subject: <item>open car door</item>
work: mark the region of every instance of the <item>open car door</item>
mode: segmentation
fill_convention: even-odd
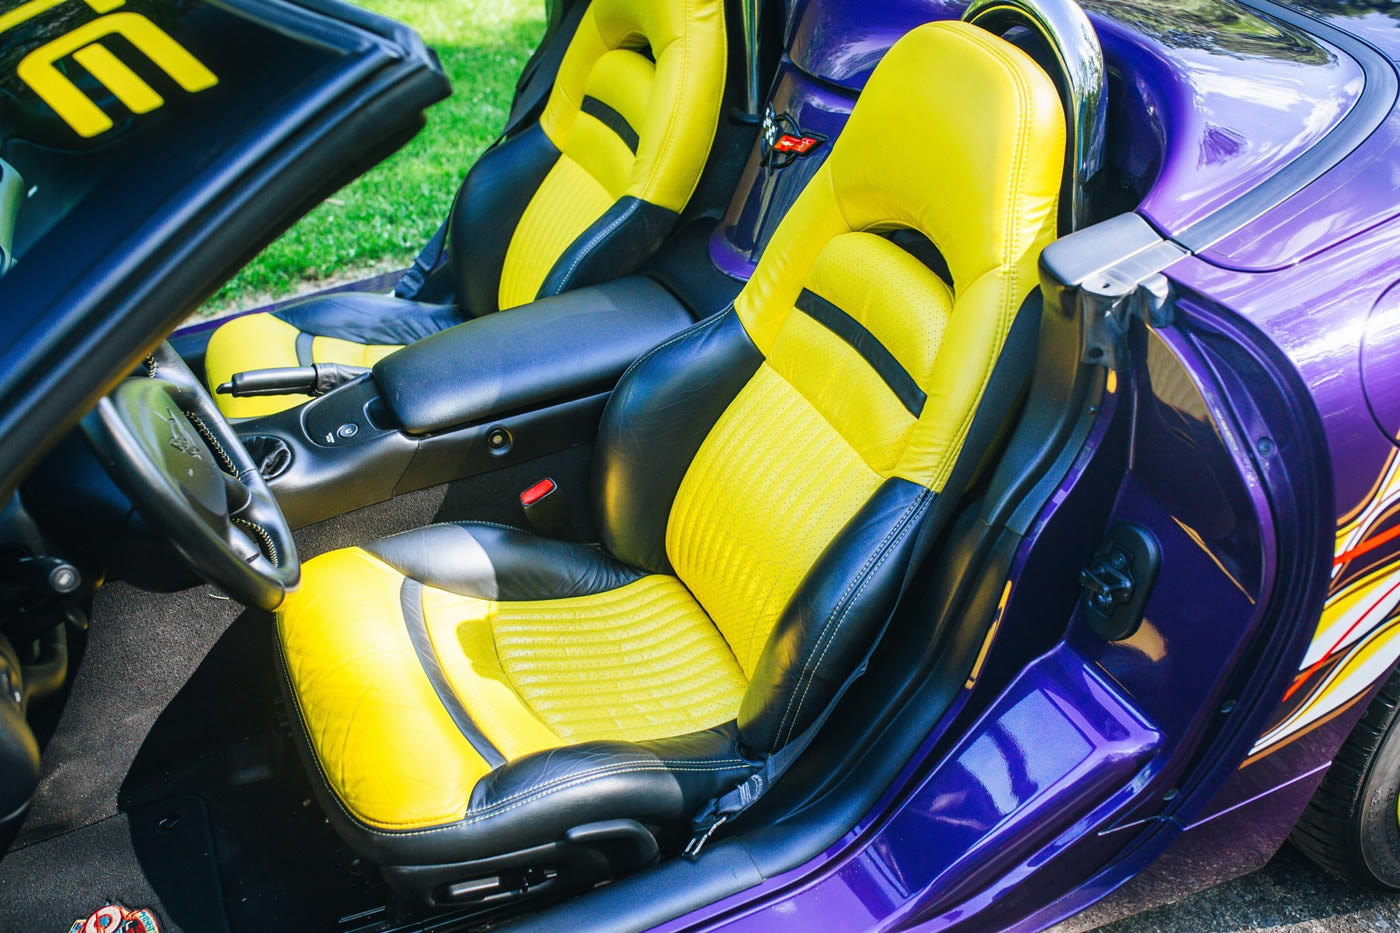
[[[432,54],[410,29],[337,0],[0,0],[0,158],[5,162],[0,232],[7,233],[0,302],[0,429],[8,440],[0,454],[0,477],[13,478],[61,425],[69,425],[111,387],[108,375],[121,372],[149,349],[149,335],[168,332],[224,279],[321,199],[402,145],[424,124],[423,108],[449,94],[449,85]],[[76,375],[52,362],[67,358],[89,361]]]
[[[16,477],[126,372],[225,278],[320,199],[400,146],[423,125],[423,109],[450,91],[435,59],[411,30],[336,0],[218,0],[0,0],[0,310],[0,498],[9,497]],[[38,777],[36,741],[18,708],[7,705],[0,729],[6,764],[1,770],[0,850],[14,836]]]

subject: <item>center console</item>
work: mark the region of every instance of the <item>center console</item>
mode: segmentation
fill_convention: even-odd
[[[270,485],[290,523],[296,528],[417,489],[466,478],[591,442],[609,394],[628,365],[658,343],[692,323],[690,313],[669,291],[647,277],[635,276],[545,299],[522,307],[469,321],[403,348],[380,361],[370,373],[296,408],[235,424],[246,445],[261,458]]]

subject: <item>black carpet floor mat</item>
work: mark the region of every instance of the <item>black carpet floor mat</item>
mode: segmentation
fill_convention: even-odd
[[[0,933],[66,933],[72,923],[109,901],[155,910],[165,932],[209,933],[353,931],[368,924],[345,917],[380,915],[389,895],[377,873],[351,856],[319,813],[291,739],[273,659],[273,621],[266,613],[246,612],[208,587],[155,595],[115,583],[99,590],[88,634],[74,640],[74,678],[63,696],[36,712],[35,725],[43,746],[41,782],[19,836],[0,864]],[[445,491],[438,487],[299,531],[298,544],[303,557],[425,524],[438,517]]]

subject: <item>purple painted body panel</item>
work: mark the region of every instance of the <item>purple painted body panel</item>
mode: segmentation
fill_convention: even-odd
[[[875,66],[895,40],[915,26],[932,20],[958,18],[967,4],[959,0],[901,0],[880,5],[878,16],[871,16],[871,7],[867,0],[810,0],[793,5],[786,36],[789,58],[798,68],[831,84],[855,92],[863,88]]]
[[[1227,673],[1240,665],[1263,619],[1274,576],[1274,514],[1265,477],[1250,475],[1251,446],[1269,433],[1272,414],[1241,404],[1248,387],[1206,390],[1201,373],[1230,387],[1231,373],[1173,328],[1150,338],[1135,399],[1137,430],[1110,521],[1138,520],[1160,533],[1165,580],[1190,581],[1188,586],[1158,585],[1141,631],[1121,644],[1094,639],[1076,614],[1061,646],[1028,667],[1014,649],[1017,627],[1054,614],[1028,608],[1053,604],[1053,576],[1018,559],[1004,621],[988,655],[984,681],[1013,683],[947,755],[902,800],[888,798],[820,859],[688,918],[680,927],[891,928],[916,920],[942,926],[1040,928],[1087,906],[1147,867],[1150,860],[1091,875],[1091,866],[1112,865],[1129,843],[1155,834],[1168,855],[1105,908],[1104,920],[1131,903],[1140,908],[1258,867],[1282,842],[1370,693],[1316,722],[1287,723],[1302,696],[1279,712],[1281,737],[1234,774],[1185,802],[1166,792],[1182,776],[1159,767],[1176,747],[1191,747],[1219,728]],[[1336,474],[1338,515],[1367,496],[1389,459],[1400,413],[1400,286],[1380,300],[1400,278],[1400,209],[1395,172],[1400,116],[1394,116],[1330,173],[1166,274],[1183,289],[1183,312],[1208,323],[1241,314],[1286,355],[1315,395]],[[1168,236],[1217,211],[1304,155],[1351,111],[1364,89],[1362,67],[1332,45],[1223,1],[1166,20],[1158,5],[1091,0],[1087,4],[1111,71],[1108,161],[1125,187],[1137,191],[1140,212]],[[789,17],[789,55],[773,88],[774,111],[794,115],[801,129],[835,136],[887,39],[912,16],[954,16],[958,9],[903,3],[877,17],[845,0],[799,2]],[[1060,733],[1053,714],[1036,742],[1017,742],[1015,728],[1002,726],[1000,745],[987,728],[1025,696],[1042,663],[1103,677],[1152,743],[1077,785],[1100,795],[1084,808],[1061,807],[1048,823],[1036,802],[1059,787],[1055,780],[1025,780],[1023,794],[998,797],[993,787],[1015,786],[1008,761],[1023,775],[1067,774],[1073,762],[1095,760],[1098,740]],[[744,278],[818,160],[771,171],[754,151],[710,251],[728,273]],[[1063,483],[1064,494],[1027,536],[1027,543],[1070,540],[1055,521],[1089,468],[1087,463]],[[1359,356],[1366,335],[1368,405]],[[978,759],[972,748],[997,749]]]
[[[1099,35],[1110,72],[1109,164],[1139,198],[1138,210],[1167,235],[1181,231],[1237,198],[1295,160],[1335,127],[1361,94],[1364,82],[1360,66],[1339,50],[1299,30],[1267,20],[1228,0],[1194,6],[1189,16],[1165,18],[1162,7],[1111,0],[1091,0],[1084,4]],[[935,0],[901,0],[881,8],[878,17],[857,0],[798,0],[788,16],[788,52],[770,94],[774,113],[792,115],[801,129],[834,138],[843,126],[856,96],[889,43],[921,21],[959,16],[965,4]],[[821,160],[815,156],[774,171],[761,165],[757,144],[737,185],[725,218],[710,240],[711,257],[727,274],[746,279],[778,221]],[[1223,256],[1241,249],[1240,264],[1282,264],[1337,241],[1375,219],[1366,215],[1309,225],[1306,237],[1283,238],[1244,231],[1221,247]]]
[[[780,170],[774,171],[761,164],[760,151],[757,145],[750,153],[736,190],[746,192],[745,197],[734,197],[724,218],[710,237],[710,256],[718,267],[736,278],[747,279],[773,232],[810,177],[817,171],[831,148],[829,141]],[[826,85],[785,60],[781,64],[769,101],[775,113],[790,115],[805,133],[822,135],[833,141],[844,126],[855,103],[856,94]]]
[[[1347,4],[1339,4],[1342,8],[1316,10],[1316,15],[1335,26],[1364,39],[1378,48],[1393,61],[1400,61],[1400,12],[1393,7],[1377,9],[1372,6],[1358,4],[1354,9]]]
[[[1160,173],[1137,209],[1165,233],[1175,233],[1218,210],[1298,157],[1335,126],[1355,102],[1363,87],[1361,67],[1338,50],[1292,28],[1276,25],[1238,6],[1224,2],[1193,7],[1165,23],[1158,7],[1108,0],[1086,2],[1111,67],[1129,73],[1150,107],[1137,117],[1160,127],[1163,152]]]
[[[1360,235],[1400,215],[1400,198],[1395,197],[1400,184],[1396,171],[1395,153],[1400,150],[1400,112],[1393,112],[1369,138],[1334,169],[1274,209],[1203,251],[1200,255],[1214,265],[1246,271],[1274,271],[1316,257],[1350,237]]]
[[[1000,865],[1007,840],[1036,836],[1048,840],[1104,803],[1124,787],[1157,746],[1159,737],[1105,677],[1066,647],[1033,662],[890,818],[859,827],[852,835],[864,837],[853,855],[831,857],[820,878],[787,893],[781,910],[740,911],[725,918],[726,929],[869,929],[897,927],[913,921],[931,920],[929,929],[943,929],[958,921],[956,917],[930,918],[928,906],[977,890]]]

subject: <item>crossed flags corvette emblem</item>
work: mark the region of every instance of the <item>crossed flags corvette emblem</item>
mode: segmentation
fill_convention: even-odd
[[[108,904],[94,911],[88,918],[75,920],[68,933],[160,933],[160,928],[153,913],[147,909],[129,909],[119,904]]]

